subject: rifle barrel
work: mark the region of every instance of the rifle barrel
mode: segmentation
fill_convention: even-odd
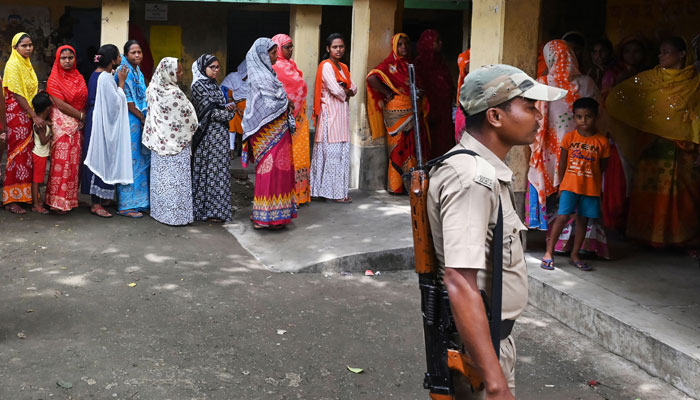
[[[416,153],[418,167],[420,170],[423,166],[423,162],[422,149],[420,137],[420,130],[419,115],[418,100],[416,84],[415,68],[413,64],[408,64],[409,74],[409,78],[411,95],[412,109],[413,107],[414,130]]]

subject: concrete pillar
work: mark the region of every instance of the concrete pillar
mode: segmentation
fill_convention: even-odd
[[[129,0],[102,0],[101,27],[101,44],[114,44],[120,49],[128,39],[129,19]]]
[[[385,151],[385,139],[372,140],[367,117],[367,103],[366,76],[368,72],[383,60],[391,52],[391,41],[398,12],[403,12],[402,0],[353,0],[352,29],[352,48],[350,64],[351,78],[358,88],[357,95],[350,101],[351,145],[351,187],[369,190],[385,189],[386,181],[387,157]]]
[[[462,47],[462,51],[465,51],[471,47],[470,40],[471,42],[471,25],[472,15],[471,10],[464,10],[463,13],[462,27],[463,27],[462,43],[463,43]]]
[[[472,7],[471,38],[471,69],[488,64],[500,63],[509,64],[517,67],[534,77],[536,70],[540,16],[541,0],[473,0]],[[527,175],[530,151],[528,146],[519,146],[512,149],[506,160],[514,173],[514,188],[519,205],[519,212],[524,212],[524,197],[527,190]]]
[[[290,9],[290,35],[295,45],[293,58],[302,72],[309,89],[307,97],[307,114],[310,119],[313,111],[315,77],[318,65],[319,59],[320,27],[322,20],[322,6],[306,5],[292,5]]]

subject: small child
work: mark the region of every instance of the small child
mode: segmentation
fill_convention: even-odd
[[[558,175],[561,179],[559,187],[559,207],[546,248],[546,252],[542,260],[541,267],[547,270],[554,270],[553,255],[555,244],[567,222],[575,215],[575,235],[570,264],[584,271],[591,271],[591,267],[580,259],[578,253],[583,243],[586,232],[587,218],[596,219],[601,217],[601,192],[604,172],[610,153],[610,145],[607,137],[597,131],[596,122],[598,115],[599,104],[593,98],[580,98],[572,104],[577,129],[566,134],[562,141]]]
[[[51,128],[51,123],[49,116],[52,105],[49,95],[45,92],[38,92],[32,100],[32,105],[36,114],[46,121],[46,127],[42,129],[36,126],[33,127],[34,135],[34,147],[32,153],[33,169],[32,192],[33,205],[32,210],[41,214],[49,214],[49,212],[44,206],[39,191],[39,185],[44,182],[47,161],[50,154]]]

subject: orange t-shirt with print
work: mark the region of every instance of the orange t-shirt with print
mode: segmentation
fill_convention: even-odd
[[[581,136],[576,129],[566,134],[561,143],[561,148],[568,151],[567,167],[563,178],[560,184],[560,191],[569,191],[580,195],[593,196],[600,196],[601,194],[603,180],[601,166],[601,161],[610,157],[610,145],[607,137],[599,133],[589,137]]]

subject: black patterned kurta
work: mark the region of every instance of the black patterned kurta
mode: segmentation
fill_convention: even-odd
[[[199,146],[194,151],[192,188],[193,192],[193,202],[194,220],[200,220],[217,219],[223,221],[228,221],[232,219],[230,157],[228,123],[234,116],[234,112],[223,109],[213,109],[209,114],[210,121]],[[216,94],[206,85],[196,83],[192,87],[192,102],[199,111],[202,105],[212,103],[212,96]],[[222,93],[219,89],[218,93],[223,98]]]

